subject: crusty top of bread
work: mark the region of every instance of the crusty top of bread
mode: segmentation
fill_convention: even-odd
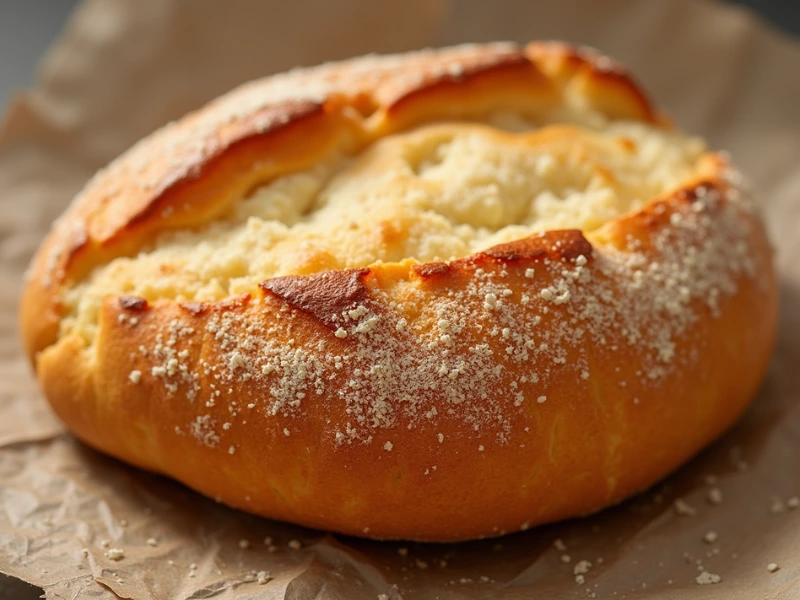
[[[446,52],[425,51],[410,55],[372,57],[296,71],[244,85],[193,114],[152,134],[95,176],[56,225],[33,266],[26,302],[37,319],[23,322],[26,347],[30,356],[57,341],[61,311],[58,288],[84,279],[93,268],[120,256],[135,254],[160,232],[202,226],[225,214],[233,204],[264,181],[307,168],[338,155],[352,155],[375,140],[420,123],[438,120],[484,119],[499,111],[535,119],[549,114],[556,121],[559,113],[631,120],[659,124],[661,120],[621,65],[593,52],[558,44],[533,43],[524,48],[508,44],[457,47]]]

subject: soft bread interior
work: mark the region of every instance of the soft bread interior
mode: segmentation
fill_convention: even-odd
[[[700,140],[640,122],[558,123],[534,128],[523,121],[497,115],[489,124],[443,123],[428,125],[382,139],[354,157],[337,157],[309,171],[289,174],[263,185],[237,203],[227,217],[198,230],[164,233],[136,256],[118,258],[94,271],[89,278],[66,291],[62,333],[76,332],[92,340],[99,307],[104,297],[131,294],[152,301],[163,298],[206,301],[255,290],[258,283],[271,277],[413,259],[421,262],[458,258],[544,230],[571,228],[588,232],[697,176],[704,145]]]

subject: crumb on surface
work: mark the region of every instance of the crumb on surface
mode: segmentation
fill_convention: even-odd
[[[256,580],[259,585],[263,585],[267,583],[273,579],[270,573],[262,570],[257,572],[256,576]]]
[[[703,570],[700,574],[696,576],[695,580],[697,584],[701,585],[705,585],[716,584],[721,582],[721,577],[717,574],[716,574]]]
[[[582,560],[575,564],[572,572],[576,575],[582,575],[588,573],[593,564],[587,560]]]
[[[674,503],[674,508],[676,513],[681,516],[692,516],[696,514],[696,509],[681,498],[677,498]]]
[[[125,553],[123,549],[119,548],[109,548],[105,553],[107,558],[113,561],[117,561],[121,560],[125,557]]]

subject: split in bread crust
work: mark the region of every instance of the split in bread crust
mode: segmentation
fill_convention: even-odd
[[[248,84],[145,140],[94,178],[53,230],[34,261],[23,300],[22,321],[25,343],[51,405],[77,435],[98,448],[147,469],[163,472],[231,505],[269,516],[358,535],[444,541],[494,535],[602,508],[652,484],[722,432],[746,408],[763,376],[775,338],[777,291],[768,242],[738,176],[724,158],[669,127],[618,65],[596,54],[556,44],[533,44],[523,49],[508,45],[471,46],[390,57],[371,57],[299,71]]]

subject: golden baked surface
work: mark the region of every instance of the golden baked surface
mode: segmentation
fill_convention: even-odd
[[[494,45],[356,59],[249,83],[144,140],[95,177],[56,225],[33,262],[21,309],[23,336],[46,395],[61,418],[88,444],[145,468],[166,473],[223,502],[264,515],[358,535],[443,540],[493,535],[602,508],[650,485],[707,444],[740,415],[755,393],[770,357],[776,321],[776,285],[768,243],[750,200],[726,159],[666,124],[620,66],[602,56],[558,44]]]

